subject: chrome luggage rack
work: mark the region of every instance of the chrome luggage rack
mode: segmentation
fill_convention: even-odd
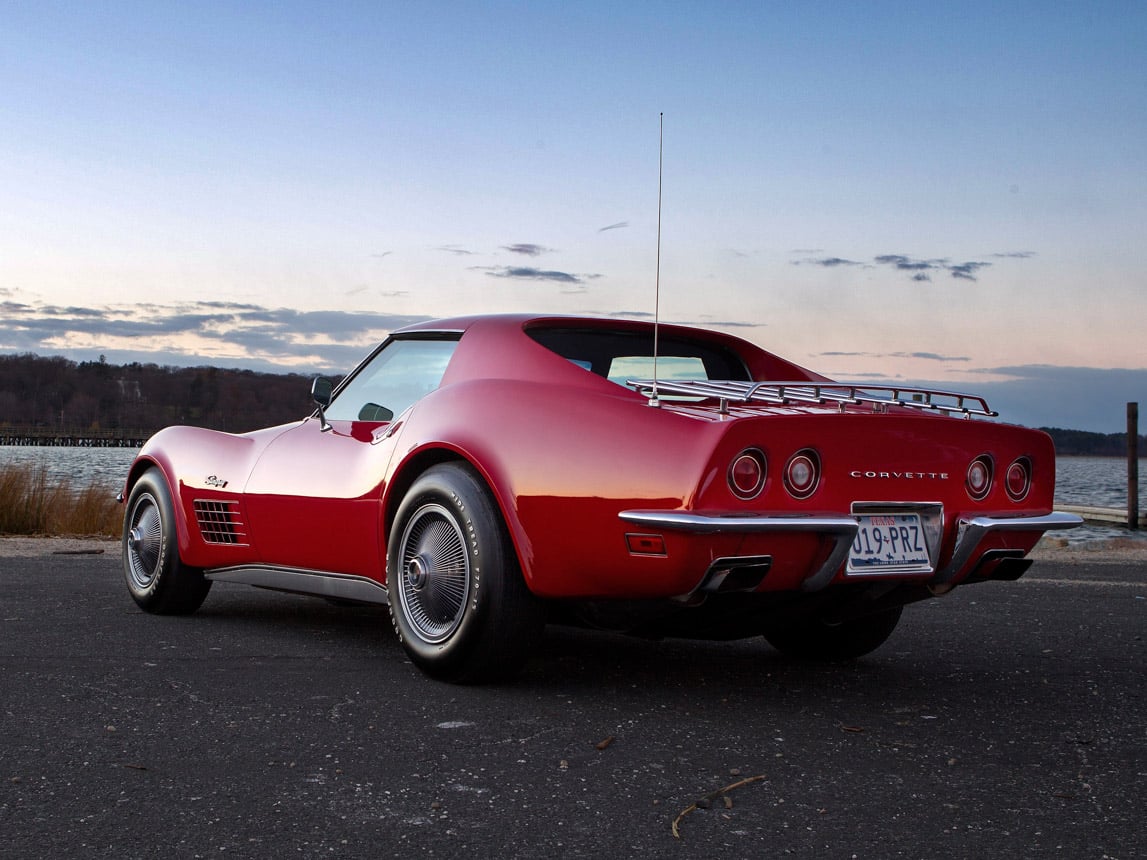
[[[626,384],[649,398],[651,405],[656,405],[659,395],[718,400],[720,412],[727,415],[730,404],[764,403],[770,405],[820,405],[837,404],[841,412],[847,406],[870,404],[875,411],[886,411],[889,406],[899,406],[937,412],[948,415],[955,413],[969,419],[974,416],[997,417],[999,413],[991,410],[983,397],[924,388],[873,385],[858,383],[799,381],[773,381],[755,382],[712,380],[671,380],[631,379]]]

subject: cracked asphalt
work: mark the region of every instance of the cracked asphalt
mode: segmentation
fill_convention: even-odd
[[[318,600],[217,583],[201,611],[190,618],[158,618],[137,611],[122,583],[117,554],[0,556],[0,848],[6,858],[103,857],[743,857],[854,858],[1013,857],[1147,857],[1147,566],[1141,561],[1041,561],[1020,582],[974,585],[908,610],[890,642],[853,665],[818,667],[787,662],[761,642],[652,641],[550,627],[543,650],[515,684],[457,688],[426,679],[406,661],[382,609],[337,607]]]

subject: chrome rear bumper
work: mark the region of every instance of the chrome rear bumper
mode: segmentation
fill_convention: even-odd
[[[833,542],[832,549],[821,566],[803,580],[801,588],[805,591],[816,591],[828,586],[848,558],[849,549],[858,531],[858,520],[849,516],[787,516],[740,514],[712,515],[681,511],[629,510],[618,514],[623,521],[650,528],[701,534],[731,533],[752,534],[786,534],[812,532]],[[929,576],[929,585],[947,585],[975,559],[984,541],[995,532],[1042,532],[1078,527],[1084,520],[1073,514],[1054,512],[1048,515],[1035,517],[977,517],[959,520],[956,547],[949,562]]]

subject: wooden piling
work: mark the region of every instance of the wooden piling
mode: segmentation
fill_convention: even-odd
[[[1139,527],[1138,470],[1138,402],[1127,402],[1127,467],[1128,481],[1127,504],[1127,528],[1134,530]]]

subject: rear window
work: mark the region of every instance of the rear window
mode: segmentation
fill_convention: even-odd
[[[691,356],[659,355],[656,364],[656,375],[659,380],[685,380],[710,379],[703,360],[699,357]],[[648,379],[654,377],[654,361],[652,356],[620,356],[612,359],[608,375],[608,380],[624,385],[628,379]]]
[[[532,328],[526,333],[540,344],[582,368],[624,386],[627,379],[648,379],[653,377],[653,339],[651,331],[632,331],[601,329],[554,328]],[[663,335],[659,337],[657,365],[658,379],[713,379],[747,381],[751,378],[741,357],[730,349],[704,341]]]

